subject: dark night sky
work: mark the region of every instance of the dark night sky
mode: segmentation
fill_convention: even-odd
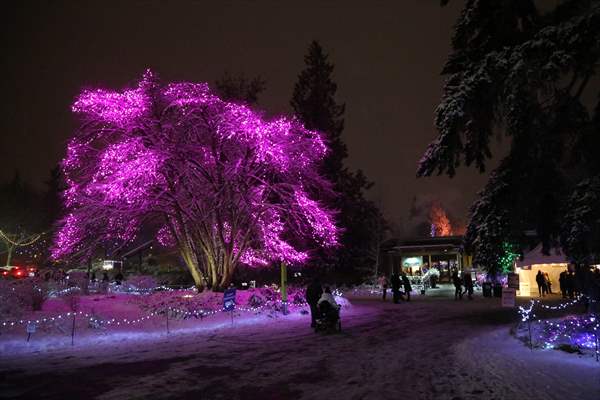
[[[381,201],[386,213],[392,220],[405,224],[413,195],[423,199],[436,198],[455,215],[464,216],[475,195],[487,178],[473,170],[462,169],[454,179],[443,177],[415,179],[416,164],[427,145],[436,135],[433,125],[433,113],[441,92],[442,82],[439,72],[449,52],[451,30],[463,1],[453,1],[450,7],[439,8],[439,0],[404,0],[395,1],[369,2],[368,6],[352,5],[350,1],[294,2],[269,1],[255,2],[149,1],[95,2],[79,1],[23,2],[3,12],[2,43],[3,104],[0,132],[0,155],[4,165],[0,172],[0,180],[9,179],[17,167],[25,178],[40,187],[48,172],[64,154],[65,143],[76,123],[69,111],[70,104],[82,86],[100,86],[119,88],[134,83],[146,67],[152,68],[166,80],[214,81],[226,70],[251,76],[261,74],[267,81],[267,91],[260,97],[260,105],[271,113],[290,113],[289,100],[309,42],[313,39],[319,39],[336,65],[335,78],[339,86],[339,99],[347,104],[345,139],[351,154],[347,162],[351,168],[362,168],[370,179],[377,183],[370,196]]]

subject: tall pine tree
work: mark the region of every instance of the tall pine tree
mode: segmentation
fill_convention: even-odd
[[[418,175],[446,174],[452,177],[460,164],[473,165],[483,172],[491,153],[490,143],[493,137],[504,136],[511,142],[508,153],[492,173],[487,184],[472,207],[465,243],[476,253],[474,262],[486,268],[492,276],[499,272],[507,243],[524,246],[528,240],[523,235],[523,231],[535,229],[547,252],[560,241],[570,259],[576,263],[600,261],[599,231],[600,170],[597,153],[600,101],[594,111],[583,95],[597,93],[598,89],[591,79],[597,74],[600,57],[600,0],[560,0],[555,6],[541,8],[535,0],[467,0],[457,22],[452,40],[452,51],[441,73],[447,78],[435,121],[439,135],[429,146],[419,164]]]
[[[295,85],[291,104],[296,114],[303,122],[307,128],[320,131],[326,135],[331,151],[323,162],[322,173],[334,183],[334,189],[337,194],[331,201],[330,205],[339,211],[338,224],[343,230],[339,248],[332,254],[321,254],[316,258],[321,267],[330,266],[336,272],[335,277],[338,281],[358,282],[377,271],[379,247],[388,226],[381,212],[373,202],[365,198],[365,192],[373,186],[361,170],[353,172],[344,166],[344,159],[349,155],[343,137],[345,104],[338,104],[336,100],[337,85],[332,78],[334,65],[328,60],[328,56],[316,40],[310,44],[305,60],[305,68],[299,75]]]

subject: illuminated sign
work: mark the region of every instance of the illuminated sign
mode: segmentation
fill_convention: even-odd
[[[423,259],[419,256],[420,257],[403,257],[402,260],[402,267],[405,268],[413,268],[417,269],[422,267],[423,263]]]

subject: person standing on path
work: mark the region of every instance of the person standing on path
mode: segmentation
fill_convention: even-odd
[[[469,294],[468,295],[468,299],[471,300],[473,299],[473,293],[474,289],[473,284],[471,273],[469,271],[465,271],[463,277],[465,289],[465,293]]]
[[[321,284],[318,278],[314,278],[308,286],[306,290],[306,300],[309,305],[311,313],[311,327],[315,327],[316,324],[315,319],[318,312],[318,303],[321,296],[323,292]]]
[[[385,275],[381,275],[379,278],[378,283],[381,287],[382,289],[382,300],[385,301],[386,301],[386,297],[387,291],[389,284],[387,277]]]
[[[559,278],[559,285],[563,300],[567,298],[567,281],[566,283],[567,277],[567,271],[565,270],[560,273]]]
[[[391,277],[391,283],[393,295],[393,301],[396,305],[399,301],[400,297],[400,288],[401,282],[400,278],[397,273],[393,273]]]
[[[403,286],[406,296],[406,301],[410,301],[410,298],[412,289],[410,281],[407,276],[405,272],[402,272],[402,282]]]
[[[545,293],[545,287],[544,289],[545,283],[545,279],[540,269],[537,273],[536,276],[536,282],[538,286],[539,296],[540,297],[544,297]]]
[[[547,294],[553,294],[552,289],[552,283],[549,276],[548,272],[545,272],[544,275],[547,291]]]
[[[460,277],[459,276],[458,271],[456,268],[453,270],[452,279],[453,283],[455,287],[455,300],[462,300],[462,294],[463,296],[462,289],[462,281]]]

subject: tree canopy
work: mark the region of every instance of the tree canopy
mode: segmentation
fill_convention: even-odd
[[[319,198],[332,195],[330,183],[318,173],[318,166],[329,150],[320,133],[307,129],[295,120],[282,117],[268,120],[247,106],[222,100],[203,83],[163,83],[148,70],[136,87],[118,92],[101,89],[82,91],[71,109],[81,118],[81,125],[69,143],[62,169],[67,187],[65,194],[66,213],[56,237],[53,253],[56,258],[68,257],[87,258],[96,246],[117,249],[130,243],[142,229],[154,231],[160,244],[177,247],[198,286],[222,287],[227,285],[237,265],[242,263],[258,267],[273,262],[302,263],[309,259],[311,248],[337,246],[337,230],[332,209],[322,206]]]

